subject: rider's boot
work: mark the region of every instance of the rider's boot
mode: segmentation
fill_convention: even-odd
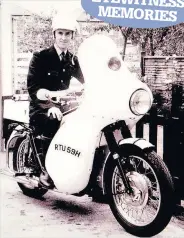
[[[39,180],[40,184],[41,185],[48,189],[53,189],[55,186],[53,182],[45,168],[45,158],[50,142],[49,140],[45,140],[43,141],[42,142],[42,150],[43,148],[42,157],[44,158],[41,158],[42,164],[43,168],[44,166],[44,171],[41,172]]]
[[[53,189],[55,186],[47,171],[43,171],[45,172],[41,172],[39,180],[40,180],[40,185],[41,185],[46,188],[49,189]]]

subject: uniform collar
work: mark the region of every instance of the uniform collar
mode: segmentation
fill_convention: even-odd
[[[62,55],[60,54],[64,51],[61,51],[61,49],[55,44],[54,43],[54,47],[59,57]],[[66,56],[67,50],[66,49],[64,52]]]

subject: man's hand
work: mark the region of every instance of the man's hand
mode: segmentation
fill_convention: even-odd
[[[53,107],[49,109],[48,112],[48,117],[50,117],[52,115],[53,118],[57,118],[60,122],[62,119],[63,115],[61,111],[60,112],[59,108],[55,107]]]

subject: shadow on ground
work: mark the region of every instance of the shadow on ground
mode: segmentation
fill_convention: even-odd
[[[184,207],[179,205],[176,205],[176,207],[173,215],[173,219],[172,219],[175,224],[176,222],[178,226],[184,229]]]

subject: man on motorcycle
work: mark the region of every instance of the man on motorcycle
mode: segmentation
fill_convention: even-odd
[[[60,15],[56,15],[52,23],[52,31],[54,39],[54,45],[47,49],[45,49],[40,52],[35,52],[29,66],[29,70],[27,78],[27,85],[28,91],[30,98],[30,110],[29,108],[30,125],[35,128],[36,135],[42,135],[46,138],[53,138],[59,127],[61,122],[62,116],[62,109],[60,105],[56,105],[49,101],[42,101],[37,98],[37,94],[40,89],[46,89],[52,91],[65,90],[69,87],[71,78],[74,77],[78,79],[82,83],[84,83],[84,80],[77,57],[68,50],[71,43],[74,39],[74,35],[77,29],[77,22],[73,18],[65,17]],[[50,179],[47,173],[40,175],[40,181],[44,186],[49,187],[51,186]],[[50,142],[48,143],[45,142],[44,156],[45,156]]]

